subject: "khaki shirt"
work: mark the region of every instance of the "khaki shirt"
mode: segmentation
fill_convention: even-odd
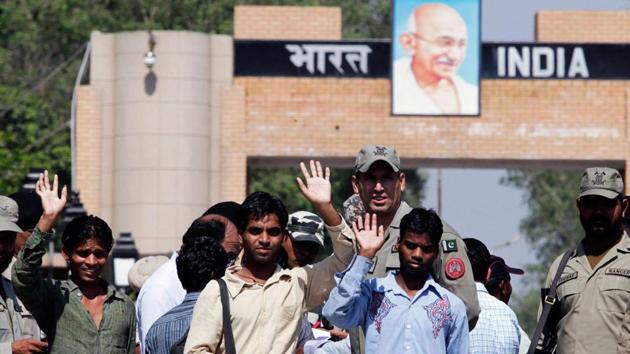
[[[433,264],[433,270],[435,279],[439,284],[459,297],[466,305],[469,327],[472,330],[477,321],[480,310],[472,269],[467,254],[467,250],[464,243],[455,230],[443,221],[443,232],[439,248],[439,252],[437,257]],[[397,211],[390,225],[385,234],[385,243],[373,259],[374,265],[370,271],[368,278],[383,277],[391,270],[400,268],[398,252],[396,248],[397,241],[400,235],[400,223],[402,218],[413,209],[407,203],[403,201]],[[446,265],[449,260],[458,258],[462,261],[464,268],[464,273],[458,279],[452,279],[447,276],[446,269]],[[444,247],[444,243],[450,241],[456,241],[456,251],[449,251]]]
[[[630,353],[630,240],[625,233],[620,242],[608,252],[593,270],[586,257],[582,243],[577,247],[575,256],[569,260],[558,282],[557,293],[560,304],[561,318],[557,326],[558,340],[557,354]],[[553,263],[547,276],[546,287],[549,287],[560,263],[561,255]]]
[[[2,276],[0,277],[6,300],[0,297],[0,354],[11,353],[11,343],[17,340],[30,338],[40,340],[40,330],[34,318],[17,298],[14,292],[13,286],[9,280]]]
[[[335,285],[334,274],[345,269],[352,259],[354,252],[353,233],[343,220],[341,225],[334,227],[326,226],[332,241],[334,254],[314,265],[289,270],[277,267],[274,274],[263,285],[246,282],[234,274],[241,268],[239,264],[227,268],[225,278],[230,298],[230,316],[237,353],[258,354],[278,354],[283,353],[294,354],[305,312],[321,304],[328,296],[331,290]],[[190,329],[184,351],[186,353],[223,353],[225,349],[222,340],[222,308],[218,283],[212,280],[201,293],[194,310]]]

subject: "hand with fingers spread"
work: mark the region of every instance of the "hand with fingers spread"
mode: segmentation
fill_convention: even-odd
[[[65,185],[61,191],[61,196],[59,196],[58,183],[58,177],[55,173],[53,180],[52,187],[49,178],[47,169],[42,175],[41,172],[35,187],[35,191],[41,197],[43,213],[37,225],[40,231],[47,232],[51,229],[56,219],[63,210],[67,199],[67,188]]]
[[[327,225],[335,226],[341,224],[342,220],[340,216],[335,209],[332,203],[332,187],[330,181],[330,169],[327,167],[323,168],[320,162],[311,160],[309,164],[310,166],[310,172],[305,163],[300,163],[300,168],[302,172],[304,180],[297,176],[297,182],[302,194],[312,204],[316,211]]]
[[[330,170],[327,166],[324,171],[320,162],[311,160],[310,163],[310,173],[309,171],[304,163],[299,163],[304,177],[304,181],[299,177],[296,178],[302,194],[314,205],[321,205],[331,203],[331,197],[332,189],[330,181]]]
[[[376,214],[371,214],[367,213],[364,217],[358,216],[352,226],[353,231],[359,247],[358,254],[367,258],[373,258],[380,249],[384,243],[384,230],[382,225],[378,227]]]

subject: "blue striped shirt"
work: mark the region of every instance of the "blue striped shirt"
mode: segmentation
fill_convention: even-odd
[[[187,293],[182,303],[172,309],[162,316],[150,327],[145,340],[145,353],[152,354],[169,354],[171,347],[175,344],[188,332],[192,318],[193,310],[198,298],[200,292]]]

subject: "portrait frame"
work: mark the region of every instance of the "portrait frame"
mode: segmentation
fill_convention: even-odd
[[[481,68],[482,60],[481,19],[482,0],[393,0],[391,10],[391,27],[392,39],[390,51],[390,71],[389,75],[391,87],[390,94],[390,115],[394,116],[465,117],[479,117],[481,113]],[[467,39],[464,59],[459,62],[452,80],[457,94],[459,113],[444,113],[439,110],[438,106],[417,84],[411,68],[411,54],[402,47],[401,38],[403,34],[408,33],[409,16],[418,7],[428,3],[445,5],[456,11],[466,25]]]

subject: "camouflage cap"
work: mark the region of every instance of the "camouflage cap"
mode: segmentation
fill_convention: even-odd
[[[316,243],[322,247],[324,246],[324,223],[320,217],[315,214],[305,211],[299,211],[289,215],[287,226],[287,229],[291,235],[292,239],[297,242],[311,242]]]
[[[18,217],[18,206],[16,202],[12,199],[8,197],[4,196],[0,196],[0,231],[7,231],[22,232],[22,229],[17,225]]]
[[[381,145],[365,145],[358,153],[354,166],[354,173],[360,172],[365,173],[375,161],[384,161],[388,163],[396,173],[400,171],[400,159],[395,148]]]
[[[620,173],[615,169],[604,167],[592,167],[585,170],[582,176],[579,189],[579,197],[582,197],[590,195],[597,195],[612,199],[619,197],[624,192],[624,184]]]

